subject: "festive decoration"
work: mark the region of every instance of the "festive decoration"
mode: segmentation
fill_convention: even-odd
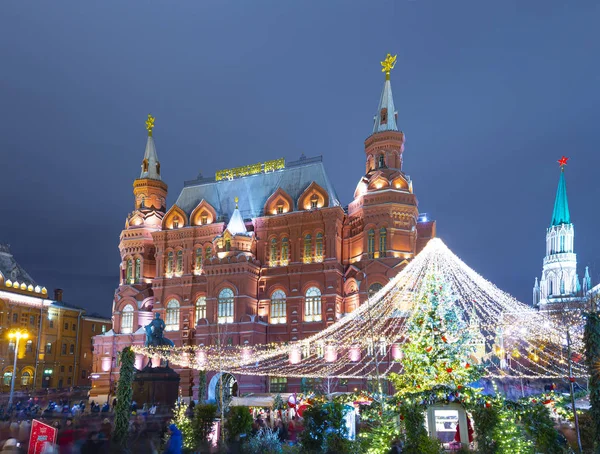
[[[586,363],[590,374],[589,385],[589,392],[591,408],[590,412],[594,423],[595,429],[594,444],[600,448],[600,315],[595,311],[588,314],[586,318],[585,333],[584,337],[586,350]],[[595,306],[596,301],[594,300],[592,305]]]
[[[453,374],[466,369],[460,365],[468,361],[472,369],[476,363],[485,363],[485,376],[489,378],[512,376],[527,378],[562,378],[569,376],[563,328],[547,316],[517,301],[491,284],[465,265],[438,239],[433,239],[406,267],[381,290],[354,311],[313,336],[287,344],[274,343],[254,346],[224,346],[216,345],[148,348],[134,347],[136,352],[149,356],[156,354],[174,364],[209,370],[221,370],[244,375],[325,378],[362,378],[385,377],[392,372],[401,373],[407,361],[395,362],[391,356],[392,345],[396,344],[405,352],[410,342],[408,331],[412,315],[417,312],[428,283],[426,277],[433,276],[445,290],[431,297],[448,299],[445,293],[453,296],[444,304],[461,313],[463,331],[468,331],[471,337],[472,353],[459,364],[451,363]],[[423,355],[431,345],[430,355],[436,357],[438,345],[447,345],[451,349],[456,341],[455,335],[438,330],[434,325],[430,343],[421,346]],[[583,348],[581,333],[575,332],[572,337],[572,350],[580,355]],[[587,371],[583,364],[574,362],[572,377],[587,377]],[[328,358],[333,362],[325,359],[326,347],[329,352]]]
[[[563,155],[558,161],[559,164],[561,168],[567,165],[567,161],[570,159],[567,157],[566,157]]]
[[[129,433],[129,428],[130,410],[133,394],[132,385],[135,371],[134,367],[135,355],[130,347],[125,347],[120,354],[120,360],[121,364],[119,378],[117,385],[115,417],[114,439],[117,445],[126,450]]]

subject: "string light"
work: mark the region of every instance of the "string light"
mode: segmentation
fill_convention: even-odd
[[[480,343],[481,353],[477,359],[485,365],[485,377],[492,378],[512,377],[565,379],[570,376],[586,378],[587,372],[583,363],[573,362],[573,374],[568,373],[568,360],[564,344],[566,333],[564,323],[558,323],[547,313],[535,310],[502,291],[471,269],[446,247],[440,239],[431,239],[423,251],[375,295],[354,311],[318,333],[305,339],[293,342],[219,347],[190,345],[179,347],[133,347],[136,353],[152,357],[157,356],[176,365],[203,370],[220,370],[246,375],[321,378],[326,377],[349,378],[372,378],[377,375],[384,377],[391,372],[402,372],[397,355],[407,341],[407,321],[424,290],[425,277],[432,274],[446,282],[454,295],[456,304],[476,342]],[[580,320],[575,316],[571,333],[572,343],[571,348],[575,353],[583,351]]]

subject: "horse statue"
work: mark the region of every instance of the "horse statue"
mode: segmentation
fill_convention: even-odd
[[[169,338],[164,337],[165,323],[160,317],[160,313],[157,312],[154,319],[150,323],[144,327],[146,332],[146,336],[145,347],[158,347],[165,346],[174,347],[174,343]],[[153,365],[152,364],[152,360],[150,360],[149,366]],[[168,361],[167,366],[168,368]]]

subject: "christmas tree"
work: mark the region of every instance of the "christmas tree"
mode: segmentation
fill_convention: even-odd
[[[462,317],[462,311],[457,305],[449,284],[440,277],[431,275],[427,277],[423,292],[418,297],[412,314],[408,321],[407,338],[403,348],[404,356],[402,360],[403,370],[400,374],[391,374],[390,377],[400,395],[423,392],[438,387],[444,387],[453,390],[459,390],[468,384],[477,380],[481,374],[481,367],[474,365],[471,357],[475,349],[471,333]]]

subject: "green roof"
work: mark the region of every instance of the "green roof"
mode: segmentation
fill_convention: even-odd
[[[569,224],[571,223],[569,210],[568,203],[564,170],[561,170],[556,196],[553,213],[552,217],[551,226],[556,226],[564,224]]]

